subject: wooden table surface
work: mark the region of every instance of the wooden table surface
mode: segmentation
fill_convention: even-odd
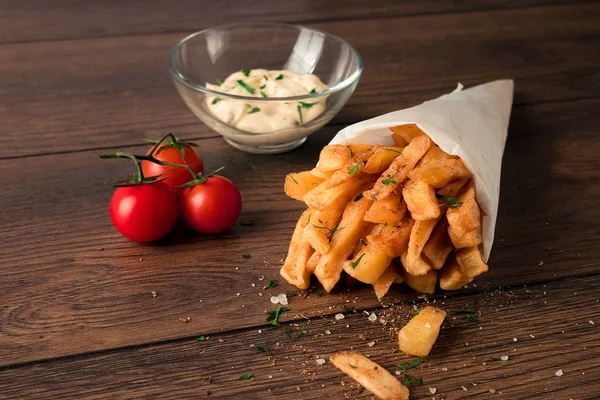
[[[412,308],[430,301],[449,312],[451,324],[444,328],[429,358],[411,373],[422,378],[425,385],[411,388],[413,399],[598,399],[600,395],[600,83],[600,3],[589,1],[508,0],[474,1],[250,1],[223,2],[211,1],[0,1],[0,389],[0,399],[108,399],[147,398],[165,399],[372,398],[330,364],[318,366],[314,360],[351,348],[367,354],[390,371],[412,359],[399,352],[393,330],[407,321]],[[416,104],[452,90],[459,81],[469,86],[500,78],[515,78],[516,92],[503,164],[500,208],[489,272],[461,291],[423,298],[397,287],[382,306],[368,287],[340,288],[322,297],[317,286],[292,298],[279,330],[265,321],[265,310],[273,310],[269,296],[293,289],[277,276],[293,227],[304,205],[286,197],[281,189],[286,173],[312,168],[320,150],[337,131],[350,123]],[[333,122],[292,153],[270,156],[251,155],[233,149],[192,115],[177,95],[166,69],[166,53],[176,41],[192,31],[223,23],[263,20],[297,23],[335,33],[355,45],[365,60],[365,72],[353,97]],[[255,222],[251,227],[238,224],[225,233],[209,236],[195,235],[182,228],[158,244],[142,245],[125,240],[112,227],[107,209],[112,193],[111,182],[129,175],[129,164],[97,158],[97,153],[121,149],[143,152],[145,138],[157,138],[170,131],[197,142],[209,168],[227,164],[224,174],[238,183],[245,203],[241,219]],[[481,313],[479,323],[464,321],[457,312],[477,305]],[[268,279],[280,279],[277,288],[263,289]],[[276,362],[255,348],[266,344]],[[366,314],[374,312],[383,321],[369,322]],[[238,380],[246,372],[253,375],[252,380]],[[492,360],[507,354],[508,361]]]

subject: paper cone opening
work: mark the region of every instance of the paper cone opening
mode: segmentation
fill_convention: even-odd
[[[414,107],[393,112],[349,126],[339,132],[329,144],[365,143],[370,144],[393,145],[392,134],[390,127],[408,124],[417,124],[441,149],[450,154],[459,156],[474,176],[477,199],[483,211],[484,260],[488,260],[493,242],[499,199],[501,167],[512,103],[514,85],[512,80],[498,80],[464,90],[458,90]]]

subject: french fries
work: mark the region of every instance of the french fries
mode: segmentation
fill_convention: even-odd
[[[425,357],[429,354],[439,334],[441,326],[446,316],[446,312],[430,306],[427,306],[420,309],[419,313],[410,320],[398,333],[398,341],[400,349],[405,353],[412,356]]]
[[[383,298],[393,283],[405,283],[419,293],[433,294],[438,284],[442,290],[457,290],[488,269],[480,253],[483,241],[481,211],[475,197],[475,186],[471,175],[460,158],[443,152],[415,124],[392,128],[395,147],[364,144],[334,145],[326,146],[321,152],[317,166],[311,170],[287,175],[284,187],[286,194],[305,203],[308,208],[301,216],[294,231],[287,256],[280,274],[290,283],[302,289],[308,287],[313,273],[327,292],[331,291],[341,278],[344,270],[347,282],[358,281],[372,285],[379,300]]]
[[[395,377],[382,367],[370,360],[362,354],[354,352],[340,352],[329,357],[332,364],[357,382],[380,399],[385,400],[409,400],[409,390]]]

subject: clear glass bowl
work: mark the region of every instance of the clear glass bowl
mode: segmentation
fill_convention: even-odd
[[[356,50],[345,41],[334,35],[303,27],[282,24],[264,23],[251,23],[220,26],[192,34],[182,40],[173,47],[168,58],[168,68],[178,91],[186,104],[200,120],[224,137],[227,142],[240,150],[261,154],[286,152],[301,145],[309,135],[325,125],[339,112],[354,91],[363,70],[362,59]],[[252,69],[287,70],[302,74],[315,74],[330,88],[317,93],[291,97],[273,97],[265,98],[233,95],[206,88],[206,83],[215,83],[219,79],[223,79],[243,68]],[[210,109],[211,101],[216,97],[226,102],[269,106],[302,102],[307,103],[324,102],[323,112],[310,121],[294,121],[295,126],[266,133],[253,133],[239,129],[217,118]]]

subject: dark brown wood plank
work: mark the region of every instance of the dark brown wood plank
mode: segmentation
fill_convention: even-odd
[[[424,2],[414,0],[401,2],[389,0],[375,2],[367,7],[359,0],[335,0],[324,2],[317,0],[306,0],[287,2],[272,0],[263,1],[245,0],[225,3],[185,0],[172,4],[155,1],[130,1],[122,2],[112,1],[97,3],[81,0],[44,1],[34,0],[25,2],[8,0],[1,0],[0,5],[0,42],[14,42],[123,35],[134,35],[180,31],[192,31],[222,24],[266,21],[271,22],[305,23],[312,22],[364,18],[386,18],[392,16],[406,16],[418,14],[432,14],[483,10],[508,9],[572,3],[566,0],[528,0],[524,1],[510,0],[497,0],[481,2],[471,0],[458,2],[440,0]],[[578,4],[587,3],[580,0]]]
[[[597,44],[600,33],[600,3],[576,7],[560,6],[518,10],[322,23],[313,26],[341,35],[355,45],[364,56],[366,68],[356,93],[333,123],[348,123],[409,106],[451,91],[458,81],[471,85],[494,79],[512,77],[516,79],[516,105],[597,97],[600,93],[600,50]],[[180,38],[180,33],[148,36],[5,45],[0,47],[0,121],[0,158],[34,155],[108,147],[118,143],[125,145],[140,144],[145,137],[160,135],[167,131],[181,132],[185,137],[206,137],[215,135],[196,119],[179,98],[166,71],[165,60],[169,48]]]
[[[332,317],[346,302],[335,295],[337,305],[323,316],[306,321],[295,311],[307,299],[295,298],[290,303],[292,310],[281,328],[265,327],[237,332],[210,335],[206,342],[196,342],[193,337],[172,343],[31,365],[0,371],[1,398],[40,399],[60,399],[83,398],[95,399],[140,397],[166,399],[199,398],[231,399],[330,398],[373,398],[368,392],[364,391],[329,363],[318,366],[315,359],[327,359],[335,352],[353,349],[369,356],[392,373],[400,370],[394,364],[407,364],[414,359],[403,354],[397,349],[396,332],[407,320],[413,308],[408,304],[373,311],[386,323],[368,321],[366,314],[346,312],[344,320],[338,321]],[[478,399],[482,398],[531,399],[596,399],[600,389],[600,335],[598,328],[600,276],[541,285],[491,291],[474,296],[450,297],[433,305],[447,311],[450,324],[444,327],[431,353],[419,367],[409,371],[412,376],[422,377],[424,386],[411,387],[411,399]],[[476,305],[480,313],[479,323],[464,321],[458,312]],[[307,331],[300,339],[289,339],[283,332],[288,327],[295,331]],[[277,362],[272,363],[264,353],[257,351],[257,345],[266,345]],[[249,373],[253,375],[253,380],[240,381],[238,376]],[[506,361],[493,361],[504,355],[510,358]],[[204,382],[211,375],[212,383]],[[430,388],[435,388],[435,396],[431,394]],[[150,304],[158,299],[146,299]],[[563,376],[555,376],[562,369]]]
[[[95,151],[0,161],[0,174],[7,190],[0,198],[0,266],[0,301],[2,316],[1,365],[69,355],[260,325],[264,320],[264,310],[271,308],[267,293],[278,294],[290,288],[283,284],[274,290],[264,291],[259,277],[275,279],[302,204],[286,198],[281,189],[286,173],[312,168],[320,150],[336,130],[329,127],[292,153],[273,156],[255,156],[236,151],[217,138],[199,142],[208,169],[227,163],[226,174],[239,185],[244,201],[243,219],[255,221],[255,226],[237,226],[222,235],[196,236],[182,230],[160,244],[140,245],[126,241],[114,231],[106,211],[112,191],[107,183],[129,175],[130,167],[123,161],[99,160]],[[596,201],[600,195],[597,129],[600,99],[519,107],[514,109],[504,163],[501,206],[490,272],[477,280],[477,287],[525,284],[599,272],[600,214]],[[294,308],[309,317],[338,302],[335,296],[322,296]],[[378,304],[367,287],[356,290],[360,300],[356,307],[365,308]],[[248,261],[240,256],[245,253],[253,255]],[[159,297],[151,298],[152,290],[159,291]],[[189,324],[178,320],[190,316]]]

